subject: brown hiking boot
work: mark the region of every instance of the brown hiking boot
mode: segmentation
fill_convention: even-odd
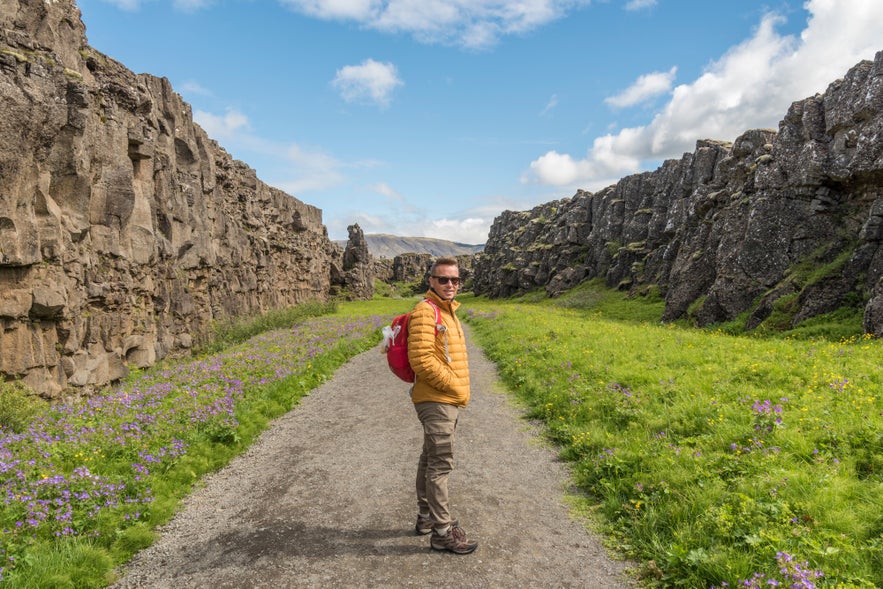
[[[425,535],[430,533],[433,529],[434,523],[430,516],[425,517],[418,514],[416,523],[415,527],[415,531],[417,535]]]
[[[417,535],[426,535],[433,531],[434,523],[430,516],[423,516],[418,514],[415,526],[415,531]],[[459,525],[459,520],[454,520],[451,525],[455,526]]]
[[[446,535],[442,536],[434,528],[432,532],[431,543],[431,548],[437,550],[446,550],[456,554],[471,554],[477,547],[478,543],[468,539],[465,531],[455,521],[450,527]]]

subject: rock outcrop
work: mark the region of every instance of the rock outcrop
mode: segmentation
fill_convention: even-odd
[[[452,257],[457,260],[463,282],[460,291],[471,291],[471,281],[472,271],[475,261],[475,254],[465,254],[446,256],[438,256],[428,253],[404,253],[397,255],[392,259],[384,258],[375,259],[375,275],[377,279],[394,286],[398,283],[408,283],[412,285],[412,294],[423,294],[429,287],[428,281],[430,268],[436,259],[440,257]]]
[[[369,253],[368,245],[363,231],[357,223],[348,227],[348,240],[344,249],[340,251],[339,246],[335,245],[340,254],[332,265],[332,283],[331,294],[337,296],[343,296],[348,300],[365,300],[373,298],[376,266],[373,256]]]
[[[333,249],[321,220],[321,211],[261,182],[250,167],[233,159],[193,121],[190,108],[163,78],[137,74],[88,46],[79,11],[73,0],[1,0],[0,5],[0,372],[6,378],[19,378],[44,395],[52,396],[69,387],[95,388],[124,376],[130,366],[145,367],[164,357],[184,354],[205,335],[213,319],[253,314],[328,296]]]
[[[437,258],[443,256],[436,256],[429,254],[421,254],[412,253],[398,255],[393,259],[392,270],[392,280],[396,282],[414,283],[413,294],[424,294],[429,288],[429,275],[432,265]],[[460,292],[471,291],[471,280],[475,258],[474,254],[461,254],[463,255],[449,256],[457,260],[460,276],[462,281]]]
[[[428,285],[427,279],[429,271],[435,258],[432,254],[426,253],[405,253],[394,257],[392,265],[392,281],[409,283],[418,281],[423,285]]]
[[[794,103],[776,130],[750,130],[731,143],[700,140],[694,152],[666,162],[655,171],[630,176],[597,193],[579,191],[571,198],[547,203],[526,212],[505,212],[494,221],[484,252],[476,257],[475,293],[499,297],[542,288],[554,296],[586,280],[601,277],[608,285],[637,293],[657,287],[666,300],[663,321],[691,316],[700,326],[726,321],[748,313],[747,327],[756,327],[771,315],[777,305],[787,305],[793,323],[849,305],[863,310],[865,332],[883,336],[883,51],[872,61],[861,62],[827,88],[825,93]]]

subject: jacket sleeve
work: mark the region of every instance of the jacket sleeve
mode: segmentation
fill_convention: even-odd
[[[436,335],[435,311],[429,303],[422,302],[416,305],[409,320],[408,329],[408,355],[410,364],[416,375],[418,380],[425,382],[438,391],[451,391],[455,376],[452,367],[446,359],[443,339],[444,335],[441,331]],[[440,312],[444,325],[444,310]]]

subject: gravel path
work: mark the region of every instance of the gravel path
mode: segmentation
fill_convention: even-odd
[[[422,433],[406,387],[390,373],[377,347],[354,358],[290,412],[277,420],[246,453],[213,475],[186,500],[180,513],[161,529],[158,541],[132,559],[114,589],[357,587],[398,587],[515,588],[631,588],[626,563],[611,559],[596,538],[570,517],[563,497],[568,484],[567,471],[499,388],[494,365],[470,342],[469,353],[473,392],[471,405],[461,413],[450,489],[454,514],[479,545],[475,553],[463,556],[431,551],[428,538],[413,535],[415,512],[413,481]]]

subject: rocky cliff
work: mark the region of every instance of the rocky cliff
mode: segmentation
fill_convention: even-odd
[[[145,367],[164,357],[185,353],[217,318],[250,314],[328,296],[330,259],[336,254],[321,220],[321,211],[262,183],[248,166],[234,160],[192,121],[191,110],[165,79],[134,73],[88,46],[79,12],[73,0],[0,0],[0,373],[7,378],[20,378],[46,396],[70,387],[96,387],[123,376],[131,366]]]
[[[478,255],[475,272],[475,292],[492,296],[506,296],[542,287],[553,296],[586,280],[601,277],[607,285],[635,292],[657,287],[666,300],[664,321],[690,316],[702,326],[746,315],[749,329],[762,323],[778,307],[787,309],[793,323],[851,304],[863,311],[865,332],[883,336],[883,51],[871,62],[861,62],[823,93],[792,104],[777,130],[750,130],[731,143],[699,140],[695,152],[665,163],[655,171],[630,176],[597,193],[584,192],[522,212],[507,211],[494,221],[484,253]]]
[[[333,260],[331,268],[331,294],[336,297],[340,297],[350,300],[357,300],[372,299],[374,292],[374,282],[377,271],[377,266],[368,248],[368,243],[362,230],[358,224],[348,226],[348,238],[345,248],[341,251],[338,259]]]

